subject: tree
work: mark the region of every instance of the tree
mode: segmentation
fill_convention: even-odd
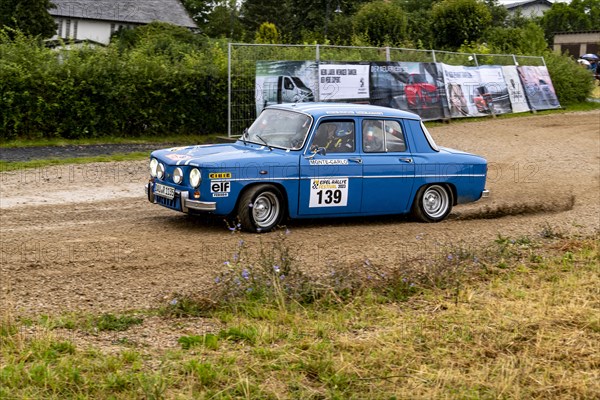
[[[488,30],[484,37],[485,41],[494,53],[507,54],[542,55],[549,49],[544,38],[544,33],[540,26],[530,20],[524,27],[495,27]]]
[[[508,16],[508,10],[503,6],[498,4],[498,0],[484,0],[487,7],[490,12],[492,18],[491,23],[492,26],[504,26],[506,20]]]
[[[400,7],[384,0],[368,3],[362,6],[354,17],[354,25],[355,33],[368,39],[369,43],[374,46],[395,45],[399,45],[405,41],[407,37],[407,15]]]
[[[433,6],[432,13],[432,29],[437,47],[442,49],[455,50],[464,43],[477,42],[482,36],[486,29],[490,26],[492,17],[488,8],[483,2],[476,0],[446,0]]]
[[[571,32],[598,29],[600,22],[600,0],[572,0],[571,4],[561,3],[554,3],[550,9],[544,13],[541,19],[540,24],[544,30],[548,43],[552,43],[555,32]]]
[[[240,21],[240,11],[236,0],[221,0],[213,3],[214,5],[211,12],[207,16],[207,22],[202,28],[203,32],[208,36],[214,38],[229,38],[235,40],[239,40],[243,38],[245,32]]]
[[[194,20],[199,27],[205,25],[208,21],[208,16],[211,11],[211,2],[206,0],[182,0],[182,3],[190,15]]]
[[[49,13],[49,9],[56,7],[48,0],[0,0],[0,29],[5,27],[18,30],[28,36],[38,36],[42,38],[49,38],[56,35],[57,25],[53,18]]]
[[[289,33],[291,24],[290,0],[245,0],[242,5],[240,12],[241,23],[248,32],[256,32],[263,23],[268,22],[274,24],[279,31]]]
[[[274,24],[267,22],[263,22],[259,27],[256,33],[255,38],[255,43],[268,44],[275,44],[280,43],[280,37],[277,28]]]

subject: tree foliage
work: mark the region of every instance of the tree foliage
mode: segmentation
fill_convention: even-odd
[[[251,32],[256,32],[263,23],[268,22],[274,25],[279,32],[284,32],[289,33],[290,29],[291,16],[290,11],[290,0],[245,0],[242,5],[240,13],[241,17],[241,21],[245,29]]]
[[[456,49],[464,43],[474,42],[481,38],[483,34],[490,24],[492,16],[485,4],[477,0],[446,0],[435,5],[432,11],[432,30],[435,38],[435,42],[438,48],[452,50]]]
[[[401,45],[406,40],[407,34],[407,17],[405,11],[398,6],[386,1],[381,0],[368,3],[361,7],[354,18],[354,25],[355,33],[366,38],[372,46]]]
[[[0,28],[8,28],[19,31],[28,36],[38,36],[42,38],[49,38],[55,35],[57,26],[53,18],[49,13],[49,9],[56,7],[48,0],[0,0]]]
[[[550,10],[546,11],[542,17],[540,23],[545,33],[547,41],[551,43],[556,32],[571,32],[600,29],[600,0],[572,0],[570,4],[564,3],[554,3]]]
[[[276,26],[274,24],[267,22],[263,22],[259,27],[257,31],[256,36],[255,42],[263,44],[275,44],[279,43],[279,33]]]

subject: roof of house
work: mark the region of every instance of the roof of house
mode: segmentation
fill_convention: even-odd
[[[112,0],[102,0],[98,1],[94,0],[51,0],[56,7],[49,10],[52,16],[112,21],[116,22],[145,24],[155,21],[165,22],[184,27],[195,28],[197,27],[195,23],[179,0]]]
[[[527,1],[521,1],[503,5],[509,10],[521,7],[524,7],[538,5],[545,5],[549,7],[550,7],[554,4],[553,3],[547,0],[531,0]]]

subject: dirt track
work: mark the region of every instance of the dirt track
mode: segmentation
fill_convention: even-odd
[[[9,302],[24,314],[51,313],[80,310],[113,311],[154,307],[173,292],[188,292],[213,280],[225,261],[231,259],[241,238],[254,249],[280,238],[281,232],[262,235],[230,233],[220,221],[201,221],[148,203],[142,190],[147,178],[146,161],[126,163],[71,165],[1,173],[0,180],[1,303]],[[319,269],[333,262],[361,263],[367,258],[373,263],[392,263],[401,267],[402,261],[420,253],[440,252],[450,243],[481,244],[494,239],[500,234],[513,237],[538,235],[545,226],[564,233],[579,234],[597,233],[600,228],[600,111],[595,111],[450,124],[434,128],[432,132],[438,144],[484,155],[490,163],[488,184],[492,197],[471,205],[456,207],[448,220],[438,224],[423,224],[396,217],[390,218],[298,221],[288,222],[288,241],[297,257]]]

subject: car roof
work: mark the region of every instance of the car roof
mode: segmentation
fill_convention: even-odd
[[[309,114],[316,118],[323,116],[376,116],[402,118],[421,120],[417,114],[409,112],[391,108],[379,106],[362,104],[340,103],[318,102],[306,102],[304,103],[288,103],[273,105],[266,108],[272,108],[292,110]]]

